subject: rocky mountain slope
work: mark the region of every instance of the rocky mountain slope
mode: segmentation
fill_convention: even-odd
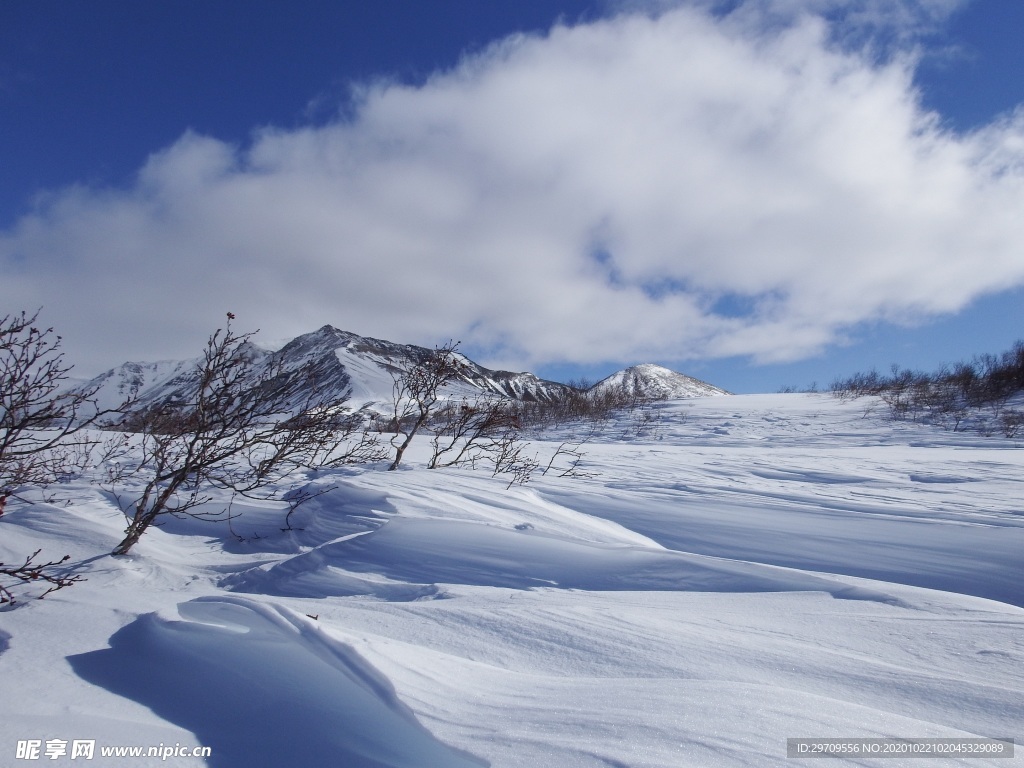
[[[671,399],[727,395],[731,393],[700,380],[658,365],[641,363],[613,374],[594,385],[593,390],[624,389],[631,394],[650,399]]]
[[[245,349],[259,371],[265,366],[279,366],[285,387],[294,389],[296,402],[300,401],[303,389],[312,379],[325,394],[339,398],[348,393],[350,406],[357,408],[378,403],[386,403],[392,398],[393,374],[429,355],[434,350],[361,336],[327,325],[316,331],[299,336],[275,350],[268,350],[247,342]],[[128,362],[97,377],[86,385],[98,387],[101,407],[113,407],[130,395],[136,398],[137,407],[183,397],[196,386],[195,360],[150,363]],[[572,389],[567,385],[542,379],[531,373],[491,370],[461,355],[465,375],[446,389],[449,396],[470,397],[486,393],[532,402],[551,402],[563,397]],[[595,385],[594,389],[625,387],[630,393],[655,399],[708,396],[728,393],[709,384],[655,365],[639,365],[614,374]]]

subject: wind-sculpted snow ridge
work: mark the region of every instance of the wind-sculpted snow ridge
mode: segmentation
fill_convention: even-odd
[[[479,768],[488,764],[438,742],[399,699],[392,685],[349,646],[332,637],[312,621],[285,609],[235,597],[200,598],[177,605],[180,621],[147,614],[112,635],[109,649],[72,656],[68,661],[83,679],[149,706],[158,715],[188,728],[212,753],[212,766],[344,765],[353,768]]]
[[[789,767],[786,738],[1019,738],[1024,715],[1024,605],[1020,553],[1024,548],[1024,451],[1017,442],[888,421],[882,404],[866,399],[844,403],[822,394],[686,398],[651,405],[654,427],[639,433],[626,413],[581,447],[585,477],[536,476],[524,487],[470,468],[426,470],[429,445],[415,443],[399,472],[370,465],[292,477],[315,496],[284,521],[288,503],[216,497],[210,508],[232,504],[231,522],[175,520],[147,534],[128,557],[106,557],[125,527],[114,498],[86,477],[71,478],[50,497],[29,491],[0,517],[0,562],[43,548],[43,555],[69,553],[84,582],[0,615],[0,765],[15,765],[19,740],[94,739],[98,745],[177,743],[212,747],[206,764],[218,768],[294,765],[608,768]],[[934,760],[886,758],[884,768],[1022,765],[1019,744],[1013,760],[956,755]],[[573,433],[565,424],[533,440],[529,450],[544,464]],[[877,761],[856,756],[828,761],[829,766],[869,766]],[[65,755],[47,765],[79,765]]]
[[[437,584],[468,585],[512,589],[553,588],[598,591],[677,591],[750,593],[765,592],[820,591],[840,598],[863,599],[898,604],[899,600],[881,592],[788,569],[633,545],[596,544],[545,533],[526,527],[518,529],[458,521],[396,519],[375,531],[347,536],[294,557],[234,582],[244,591],[312,597],[361,593],[398,599],[396,585],[409,584],[405,600],[437,595]],[[386,588],[380,581],[361,582],[351,573],[383,576],[392,587]]]

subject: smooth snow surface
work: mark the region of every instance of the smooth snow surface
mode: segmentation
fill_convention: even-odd
[[[483,470],[426,470],[426,437],[415,444],[400,472],[373,467],[325,472],[299,479],[324,492],[293,515],[294,531],[282,532],[284,503],[235,503],[233,525],[183,520],[147,533],[129,557],[109,558],[125,522],[111,495],[82,477],[54,489],[56,500],[12,503],[0,522],[0,560],[10,562],[42,546],[44,555],[70,555],[88,581],[0,614],[0,765],[17,766],[16,744],[23,739],[95,739],[98,745],[204,745],[213,751],[204,764],[225,768],[270,766],[668,768],[684,766],[1024,766],[1024,454],[1019,443],[886,421],[870,399],[843,404],[825,395],[764,395],[679,400],[615,420],[583,446],[585,477],[536,477],[524,488]],[[993,737],[1017,739],[1016,758],[787,760],[787,737]],[[202,765],[199,758],[97,758],[95,765]],[[562,441],[583,438],[566,428],[535,438],[531,449],[545,462]],[[47,765],[91,764],[63,756]]]

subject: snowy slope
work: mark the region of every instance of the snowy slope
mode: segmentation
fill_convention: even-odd
[[[869,399],[844,404],[821,394],[687,399],[653,406],[654,421],[626,415],[583,446],[589,478],[537,477],[523,488],[485,471],[424,469],[426,443],[414,444],[400,472],[376,466],[325,472],[302,479],[324,493],[295,513],[295,532],[282,532],[283,503],[236,503],[233,526],[180,519],[147,533],[129,557],[107,558],[125,523],[111,496],[82,477],[56,489],[59,498],[12,503],[0,521],[0,561],[33,551],[69,555],[87,581],[0,615],[0,765],[32,764],[14,759],[19,739],[94,739],[98,745],[204,745],[213,751],[204,764],[226,768],[281,765],[574,767],[787,766],[786,737],[1024,737],[1024,598],[1020,554],[1024,549],[1024,454],[1019,443],[885,421]],[[1022,766],[1020,746],[1014,758],[797,760],[802,766]],[[97,758],[97,765],[202,765],[199,758]],[[568,427],[537,440],[531,448],[544,462],[573,431]],[[78,765],[66,755],[46,764]]]
[[[248,353],[257,364],[255,370],[264,365],[278,367],[284,376],[283,384],[295,390],[295,402],[300,403],[311,379],[328,399],[340,399],[350,391],[350,405],[357,408],[372,403],[388,403],[393,396],[393,374],[424,358],[433,350],[360,336],[328,325],[270,349],[247,342]],[[137,398],[134,408],[181,396],[195,386],[198,359],[157,363],[129,362],[108,371],[82,386],[98,389],[98,400],[102,408],[114,408],[131,395]],[[565,385],[541,379],[532,374],[490,370],[461,355],[465,369],[463,377],[447,388],[446,395],[458,397],[488,393],[530,401],[548,401],[558,397],[568,389]]]
[[[170,396],[178,387],[191,379],[191,375],[196,363],[195,359],[185,361],[163,361],[151,363],[141,362],[127,362],[87,382],[83,382],[81,386],[96,392],[95,398],[100,409],[104,410],[116,408],[130,398],[149,395],[148,400]]]
[[[616,372],[597,383],[591,390],[598,391],[613,389],[649,399],[672,399],[726,395],[730,393],[705,382],[654,364],[641,364]]]
[[[355,408],[389,403],[393,396],[394,374],[430,354],[426,348],[360,336],[329,326],[268,348],[248,343],[248,352],[258,365],[278,365],[285,376],[285,385],[294,387],[296,404],[301,402],[311,377],[328,397],[338,399],[350,391],[349,405]],[[83,385],[97,390],[101,408],[115,408],[130,395],[138,398],[135,408],[181,396],[196,385],[195,368],[198,360],[151,363],[126,362]],[[566,385],[542,379],[529,372],[516,373],[488,369],[460,354],[465,374],[447,388],[445,394],[454,397],[473,397],[485,393],[521,400],[547,402],[563,396],[569,389]],[[728,393],[709,384],[655,365],[638,365],[615,374],[592,387],[595,392],[612,386],[649,399],[701,397]]]

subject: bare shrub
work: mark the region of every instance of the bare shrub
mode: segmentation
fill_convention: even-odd
[[[1016,409],[1008,409],[1003,411],[1000,417],[1000,427],[1005,437],[1010,438],[1014,438],[1021,434],[1024,434],[1024,411]]]
[[[95,400],[97,388],[73,389],[67,387],[71,365],[65,363],[60,338],[52,328],[37,326],[38,313],[22,313],[0,317],[0,518],[4,513],[10,500],[24,487],[44,488],[82,471],[89,463],[91,450],[98,442],[83,431],[106,413],[100,412]],[[20,563],[0,563],[0,575],[11,579],[6,587],[0,583],[0,603],[10,603],[15,599],[11,588],[19,584],[46,582],[49,586],[44,595],[79,581],[80,577],[67,577],[59,569],[70,557],[41,562],[39,549]]]
[[[624,386],[596,388],[589,380],[581,378],[569,382],[566,390],[548,401],[521,404],[521,422],[525,428],[544,429],[574,423],[605,424],[617,414],[630,413],[651,401]]]
[[[506,488],[507,490],[516,484],[525,485],[531,480],[534,474],[540,467],[540,463],[536,455],[531,456],[526,453],[529,444],[517,439],[509,439],[500,443],[496,451],[492,457],[494,470],[493,475],[506,474],[512,475]]]
[[[581,439],[575,439],[564,441],[558,446],[541,472],[542,476],[552,475],[558,477],[588,478],[597,476],[595,472],[584,470],[581,465],[585,455],[581,448],[588,442],[589,436]]]
[[[999,355],[989,354],[977,355],[969,362],[960,362],[950,367],[944,366],[931,373],[902,369],[893,364],[890,376],[881,376],[875,371],[834,380],[830,388],[833,394],[843,400],[869,395],[877,396],[888,406],[890,419],[928,420],[954,432],[970,427],[988,436],[998,430],[1008,437],[1016,435],[1019,429],[1017,412],[1006,408],[1012,399],[1024,390],[1024,342],[1017,341],[1011,349]]]
[[[863,396],[880,394],[885,386],[884,380],[876,370],[869,371],[871,372],[854,374],[844,379],[835,379],[830,386],[831,393],[842,401],[859,398]]]
[[[465,373],[465,367],[457,353],[458,342],[450,342],[428,353],[424,358],[408,365],[393,375],[393,415],[391,426],[395,433],[391,440],[391,444],[395,451],[389,470],[398,469],[405,452],[415,436],[428,422],[443,400],[442,388]]]
[[[129,475],[141,475],[147,478],[139,496],[121,505],[129,521],[124,538],[112,552],[116,555],[126,554],[149,527],[167,516],[183,516],[201,519],[224,519],[228,510],[204,511],[213,489],[228,491],[233,496],[267,499],[276,497],[278,483],[295,469],[334,466],[383,457],[375,438],[362,428],[362,420],[344,407],[345,396],[338,401],[319,392],[315,380],[309,379],[303,387],[285,387],[278,365],[258,366],[247,353],[246,343],[254,334],[236,334],[231,328],[229,313],[227,326],[211,335],[196,370],[198,382],[193,392],[180,401],[158,403],[130,414],[112,427],[140,434],[142,460],[116,480],[123,481]],[[295,389],[306,392],[299,403],[294,402]]]
[[[0,515],[6,502],[23,486],[43,488],[82,469],[88,462],[90,449],[99,442],[82,431],[110,412],[99,413],[95,398],[98,388],[74,389],[66,387],[72,366],[64,363],[60,337],[51,329],[36,326],[38,312],[32,315],[23,313],[0,317]]]
[[[495,455],[506,450],[517,441],[520,427],[519,415],[513,404],[505,399],[481,397],[473,400],[465,399],[458,402],[448,401],[438,408],[432,421],[432,455],[427,466],[432,469],[442,467],[472,464],[487,457],[495,461]]]

